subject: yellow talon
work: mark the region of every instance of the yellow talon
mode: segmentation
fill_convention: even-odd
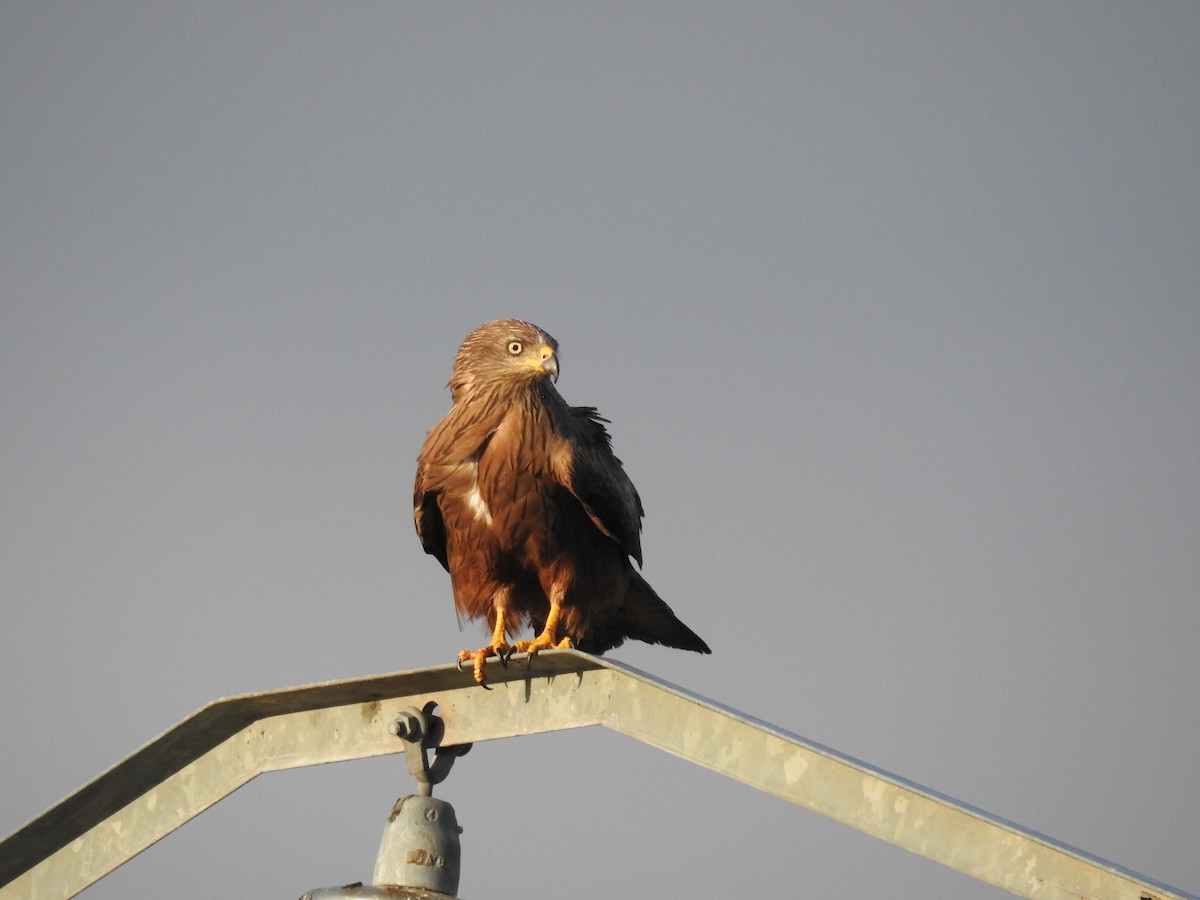
[[[565,649],[573,647],[573,642],[569,636],[564,636],[560,641],[557,636],[558,630],[558,622],[561,612],[561,590],[557,589],[552,594],[550,608],[542,631],[534,639],[516,642],[515,649],[519,652],[525,652],[529,654],[531,659],[542,649]]]
[[[534,657],[542,649],[568,649],[574,646],[573,642],[569,636],[565,636],[556,642],[553,636],[544,632],[534,639],[519,641],[515,644],[515,651],[527,653]]]
[[[487,658],[495,656],[505,667],[513,648],[506,642],[494,643],[474,651],[462,649],[457,657],[460,664],[469,660],[473,662],[473,675],[475,682],[487,688],[484,672],[484,665]]]

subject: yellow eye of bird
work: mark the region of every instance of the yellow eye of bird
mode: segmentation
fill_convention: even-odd
[[[517,355],[521,353],[523,349],[523,345],[518,341],[514,340],[509,342],[508,346],[508,350],[511,355]]]

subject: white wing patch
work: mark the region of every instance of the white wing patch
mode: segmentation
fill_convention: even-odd
[[[484,521],[489,527],[492,523],[492,519],[490,511],[479,490],[477,485],[473,485],[466,496],[466,500],[467,504],[474,514],[476,519]]]

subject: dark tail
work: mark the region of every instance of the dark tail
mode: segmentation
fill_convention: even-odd
[[[608,646],[591,651],[597,653],[620,644],[622,638],[627,637],[649,643],[708,654],[711,650],[704,640],[677,618],[671,609],[636,571],[631,571],[629,588],[622,608],[623,618],[620,629],[624,634],[609,633],[611,638],[618,638]]]

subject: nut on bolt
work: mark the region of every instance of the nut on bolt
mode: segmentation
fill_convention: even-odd
[[[407,709],[402,711],[399,717],[388,725],[388,732],[396,736],[408,740],[421,740],[423,733],[423,725],[421,717],[415,710]]]

